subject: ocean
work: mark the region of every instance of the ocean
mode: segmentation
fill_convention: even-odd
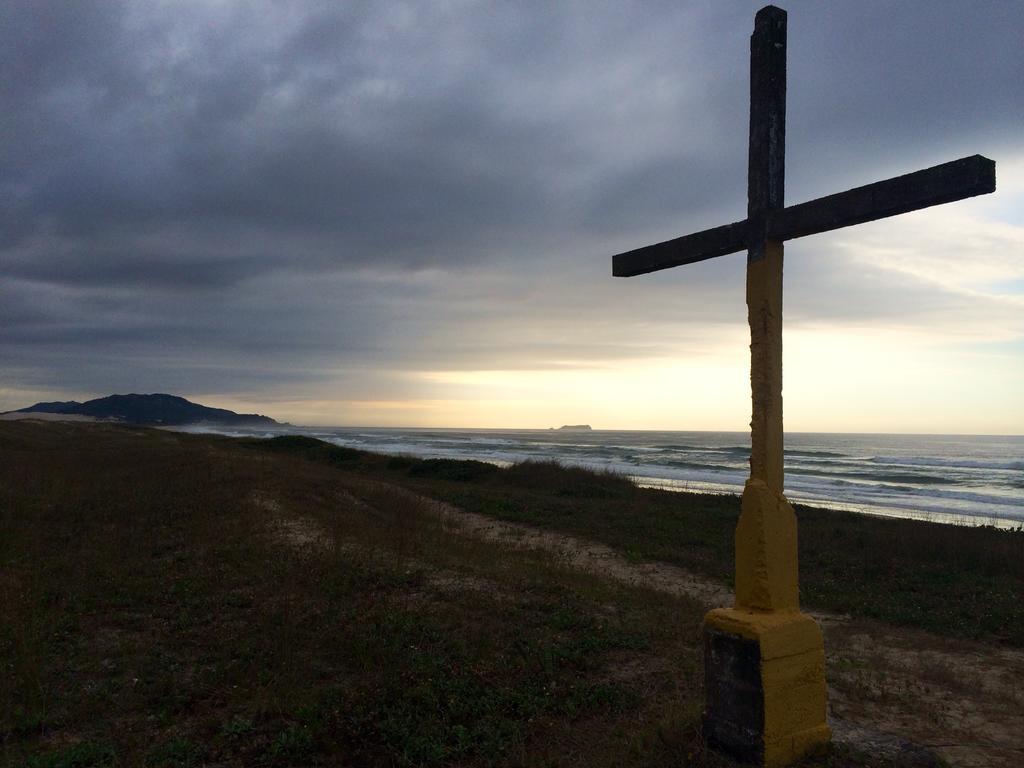
[[[790,501],[862,513],[906,517],[961,524],[1024,528],[1024,436],[909,435],[810,433],[788,433],[785,439],[785,491]],[[476,459],[502,465],[527,460],[549,460],[624,473],[643,486],[674,490],[739,494],[748,475],[749,432],[497,430],[289,427],[278,430],[238,429],[215,430],[226,434],[254,436],[294,433],[316,437],[338,445],[376,452],[438,458]]]

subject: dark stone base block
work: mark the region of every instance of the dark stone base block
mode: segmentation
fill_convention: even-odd
[[[704,645],[706,704],[703,726],[704,736],[709,745],[746,762],[762,763],[764,747],[764,694],[761,677],[760,643],[756,640],[745,638],[707,627],[704,633]]]
[[[707,615],[704,628],[706,707],[704,718],[704,736],[709,745],[742,761],[773,768],[790,765],[807,755],[825,749],[832,733],[826,723],[826,692],[824,676],[824,652],[820,630],[812,619],[795,611],[767,613],[718,608]]]

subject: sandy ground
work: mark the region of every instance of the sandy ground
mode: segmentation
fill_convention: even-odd
[[[927,766],[933,753],[959,768],[1019,768],[1024,765],[1024,651],[935,635],[818,611],[813,614],[824,629],[829,686],[829,718],[836,741],[852,743],[884,756],[915,754]],[[629,584],[692,598],[708,608],[733,604],[732,591],[700,575],[661,562],[633,563],[601,543],[518,524],[501,522],[388,485],[389,495],[404,497],[419,508],[434,511],[452,534],[479,537],[508,546],[556,553],[571,567]],[[274,531],[283,544],[316,548],[333,545],[326,541],[327,533],[313,520],[292,514],[274,499],[259,494],[253,500],[257,506],[274,513]],[[340,499],[344,504],[367,505],[346,491]]]
[[[41,412],[5,412],[0,414],[0,421],[9,421],[30,420],[54,422],[98,422],[102,420],[92,417],[79,414],[61,414]]]

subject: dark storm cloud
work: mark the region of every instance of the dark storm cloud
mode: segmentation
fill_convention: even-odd
[[[546,231],[576,229],[574,218],[607,226],[610,210],[645,212],[656,198],[666,210],[692,203],[696,195],[656,194],[668,174],[682,187],[695,170],[707,179],[711,163],[691,147],[681,160],[661,145],[627,153],[637,160],[623,163],[614,150],[631,136],[643,142],[633,120],[663,120],[682,98],[677,90],[664,105],[638,85],[660,61],[606,40],[619,30],[636,45],[638,31],[627,17],[609,17],[610,30],[563,12],[492,9],[468,15],[419,12],[408,30],[375,5],[280,19],[276,29],[270,6],[204,16],[204,7],[130,6],[34,3],[13,9],[20,22],[7,27],[3,46],[18,77],[4,95],[13,117],[5,174],[13,200],[4,234],[18,276],[52,279],[54,269],[85,280],[80,262],[130,276],[129,262],[140,258],[157,283],[166,283],[167,272],[137,239],[175,238],[168,257],[189,287],[201,279],[209,242],[227,232],[264,241],[264,248],[244,254],[257,272],[285,259],[298,268],[327,268],[362,263],[411,265],[459,263],[510,251],[509,242]],[[636,71],[620,85],[641,94],[615,94],[597,79],[617,66]],[[23,246],[43,233],[63,246],[42,259]],[[220,285],[226,272],[217,268],[210,279]],[[631,114],[623,114],[615,101],[629,101]],[[615,191],[629,201],[616,207]]]
[[[0,316],[4,324],[0,353],[9,376],[106,391],[127,366],[146,387],[193,376],[196,388],[260,388],[269,380],[307,381],[357,368],[551,366],[672,351],[689,342],[640,342],[644,322],[725,322],[742,312],[742,265],[718,263],[630,285],[608,279],[610,253],[743,217],[745,204],[747,41],[756,4],[648,3],[341,4],[4,2],[0,35],[0,140]],[[793,3],[790,10],[789,200],[797,201],[967,154],[1020,148],[1024,71],[1019,45],[1024,9],[1019,3]],[[852,289],[833,302],[813,302],[820,273],[810,270],[795,290],[826,317],[846,317],[857,304]],[[884,318],[894,311],[877,290],[871,311]],[[694,298],[680,307],[681,288]]]
[[[474,103],[473,94],[455,91],[396,99],[362,94],[359,89],[373,86],[372,57],[354,62],[346,37],[355,33],[340,24],[329,25],[337,57],[323,62],[324,42],[308,33],[319,17],[300,23],[285,40],[243,42],[230,42],[203,28],[203,21],[135,21],[37,4],[20,10],[35,17],[10,28],[2,47],[31,73],[5,95],[14,118],[6,175],[15,202],[6,236],[17,275],[50,278],[46,266],[86,279],[77,262],[125,267],[139,255],[157,282],[165,282],[166,274],[137,239],[175,239],[168,258],[189,286],[198,279],[192,255],[204,260],[210,244],[226,232],[264,241],[264,247],[245,254],[256,271],[284,258],[306,268],[382,260],[406,264],[437,260],[439,248],[447,259],[465,259],[487,229],[496,229],[513,214],[533,220],[544,217],[544,199],[523,189],[530,174],[512,175],[501,163],[473,164],[484,143],[502,144],[504,130]],[[25,256],[22,246],[41,233],[59,242],[55,252]],[[222,282],[223,271],[215,268],[211,279]]]

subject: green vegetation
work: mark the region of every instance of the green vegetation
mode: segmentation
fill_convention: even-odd
[[[699,738],[699,609],[686,601],[608,584],[567,571],[551,556],[513,551],[446,532],[437,518],[366,475],[337,469],[355,463],[349,453],[291,438],[263,443],[259,452],[238,441],[114,427],[17,422],[0,425],[0,687],[0,728],[3,764],[36,766],[365,765],[563,765],[728,764],[702,750]]]
[[[902,519],[874,517],[797,505],[800,528],[801,601],[809,607],[950,635],[1024,646],[1024,529],[1004,530],[991,527],[964,527]],[[363,473],[387,468],[387,477],[466,510],[593,539],[612,546],[632,559],[671,562],[732,586],[733,533],[739,513],[738,496],[680,493],[638,488],[624,476],[542,461],[529,461],[503,468],[477,461],[391,457],[385,460],[372,454],[348,450]],[[274,443],[297,438],[278,438],[254,443],[263,450],[278,450]]]
[[[988,527],[963,527],[901,519],[871,517],[798,505],[801,601],[805,606],[956,636],[993,640],[1024,647],[1024,530],[1007,531]],[[488,474],[477,483],[417,483],[411,471],[407,480],[420,491],[471,511],[510,521],[562,531],[606,543],[632,558],[670,562],[732,585],[733,533],[739,513],[738,496],[678,493],[636,487],[620,476],[545,463],[527,462]]]
[[[669,765],[728,766],[732,763],[704,749],[700,737],[701,685],[700,606],[681,598],[624,586],[569,570],[558,557],[534,550],[512,550],[450,531],[425,502],[395,486],[399,483],[489,514],[586,534],[642,554],[725,575],[735,501],[642,491],[619,477],[533,462],[503,470],[485,464],[381,457],[294,437],[255,442],[104,425],[0,423],[0,760],[9,765],[64,766],[337,765]],[[856,766],[891,764],[839,747],[811,765]],[[856,542],[863,533],[855,526],[833,534]],[[985,578],[1011,578],[997,569]]]
[[[368,456],[363,452],[336,445],[311,437],[296,435],[287,435],[266,439],[247,439],[238,441],[242,445],[264,451],[301,457],[309,460],[336,466],[348,465]]]

